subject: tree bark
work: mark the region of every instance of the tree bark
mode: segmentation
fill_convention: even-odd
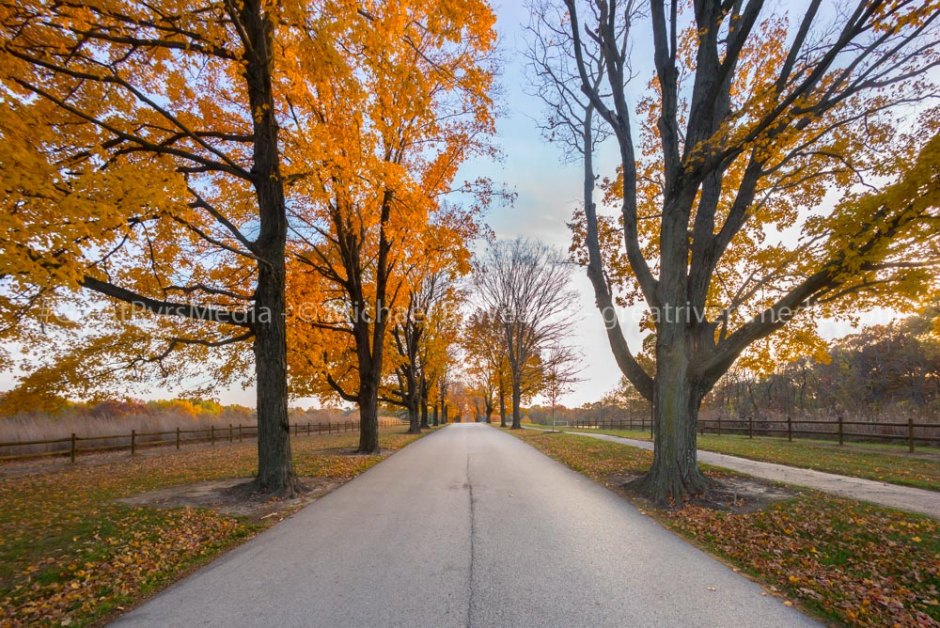
[[[521,382],[515,382],[514,380],[512,390],[512,422],[511,429],[521,429]]]
[[[360,437],[358,453],[371,454],[376,454],[380,452],[378,426],[378,394],[380,378],[380,363],[376,364],[374,360],[381,360],[380,348],[371,356],[367,343],[362,343],[357,347],[359,360],[359,372],[360,382],[357,400],[360,412]],[[368,333],[368,328],[364,327],[360,330],[364,333]],[[377,358],[374,354],[379,354]]]
[[[419,412],[420,398],[420,392],[418,380],[413,365],[406,368],[406,398],[405,398],[409,421],[409,434],[417,434],[421,432],[420,416]]]
[[[435,403],[434,407],[433,408],[433,424],[435,427],[439,425],[439,409],[437,404]]]
[[[504,388],[502,383],[500,383],[499,390],[499,402],[500,422],[500,426],[503,428],[507,427],[507,420],[505,392]]]
[[[681,506],[683,501],[694,495],[701,494],[707,488],[708,482],[698,469],[696,445],[698,412],[706,389],[688,378],[689,352],[688,337],[680,330],[672,330],[678,333],[661,332],[661,337],[657,344],[657,375],[655,379],[652,412],[654,427],[654,460],[650,471],[635,483],[636,487],[660,504]]]
[[[426,429],[430,427],[429,422],[427,391],[427,386],[426,382],[422,377],[420,388],[420,404],[421,424],[421,428]]]
[[[254,355],[255,359],[258,432],[258,473],[255,487],[262,492],[292,495],[301,488],[294,474],[292,462],[287,401],[287,374],[285,318],[279,314],[284,311],[284,288],[283,257],[279,271],[261,264],[256,298],[258,318],[255,324]]]
[[[253,323],[257,397],[258,445],[259,460],[256,487],[265,492],[292,494],[301,488],[293,472],[287,406],[287,357],[285,306],[285,254],[287,230],[286,206],[282,179],[279,171],[278,124],[276,120],[271,73],[272,25],[266,12],[258,2],[244,2],[240,11],[247,38],[255,45],[248,51],[245,73],[251,110],[261,112],[254,118],[253,135],[253,165],[254,185],[259,211],[259,231],[254,246],[259,261]]]
[[[408,434],[417,434],[421,433],[420,415],[417,406],[410,403],[407,408],[409,424]]]
[[[360,437],[358,453],[375,454],[380,453],[378,431],[378,385],[372,381],[362,381],[359,388],[358,401],[360,413]]]

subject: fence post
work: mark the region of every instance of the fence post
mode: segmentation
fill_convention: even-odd
[[[749,414],[748,417],[748,435],[749,439],[753,439],[753,414]]]
[[[229,441],[230,443],[234,442],[234,434],[233,425],[229,423]]]
[[[131,435],[130,447],[131,451],[131,455],[135,455],[136,449],[136,430],[132,430]]]
[[[909,453],[914,453],[914,445],[913,418],[909,416],[908,421],[908,443]]]
[[[787,429],[788,441],[792,443],[792,418],[789,414],[787,417]]]
[[[215,434],[214,425],[210,425],[210,442],[213,446],[215,443]]]
[[[838,432],[839,446],[844,444],[843,422],[843,418],[841,414],[837,415],[838,423]]]
[[[70,443],[70,462],[74,463],[76,458],[76,447],[77,441],[75,433],[72,433]]]
[[[721,414],[719,413],[717,421],[717,436],[721,436],[722,432],[721,427]]]
[[[176,449],[179,450],[180,448],[180,429],[178,426],[176,429]]]

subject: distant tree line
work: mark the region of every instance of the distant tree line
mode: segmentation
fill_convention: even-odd
[[[761,377],[744,370],[731,370],[706,400],[705,407],[710,413],[738,418],[751,417],[756,420],[794,416],[816,415],[826,417],[842,414],[856,419],[887,420],[897,416],[937,417],[940,413],[940,339],[933,333],[940,311],[934,309],[923,314],[886,325],[872,326],[834,342],[830,348],[828,360],[820,361],[805,357],[785,364],[769,375]]]
[[[703,401],[703,418],[752,419],[756,421],[770,421],[801,417],[828,419],[841,415],[852,420],[899,421],[910,416],[930,420],[940,416],[940,308],[930,308],[922,314],[884,325],[870,326],[831,343],[826,360],[804,357],[781,365],[771,373],[763,375],[743,368],[731,369]],[[649,417],[649,405],[624,377],[617,387],[599,400],[574,408],[561,407],[556,410],[558,421],[617,421],[629,418]],[[550,423],[550,407],[532,406],[525,410],[526,416],[536,423]]]
[[[21,419],[39,418],[63,421],[89,419],[106,419],[117,420],[146,417],[208,419],[236,423],[252,423],[255,419],[255,408],[234,404],[223,405],[213,399],[197,398],[183,398],[146,401],[129,397],[122,399],[101,399],[89,401],[77,401],[56,397],[31,397],[27,400],[21,399],[15,390],[7,393],[0,393],[0,420],[16,418]],[[336,423],[359,420],[359,413],[357,408],[311,408],[291,407],[289,411],[290,423]]]

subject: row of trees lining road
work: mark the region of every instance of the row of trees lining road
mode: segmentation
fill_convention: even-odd
[[[501,427],[506,427],[507,394],[511,387],[509,362],[505,346],[505,335],[494,312],[483,309],[476,309],[469,317],[465,328],[462,346],[467,357],[466,370],[471,385],[477,392],[483,406],[483,421],[490,424],[495,409],[499,412]]]
[[[581,370],[581,357],[572,348],[559,344],[554,344],[549,349],[543,365],[544,395],[550,403],[552,425],[555,429],[556,409],[562,396],[573,391],[575,384],[581,381],[579,374]]]
[[[438,273],[426,277],[417,291],[410,295],[404,319],[396,324],[392,333],[397,356],[392,388],[384,400],[389,403],[402,406],[407,410],[411,433],[419,433],[421,429],[429,427],[429,401],[434,398],[436,407],[442,368],[452,359],[448,350],[456,344],[460,318],[456,316],[462,291],[458,289],[452,276]]]
[[[493,243],[482,255],[473,274],[475,294],[481,305],[471,318],[468,349],[477,380],[485,382],[483,389],[499,395],[501,422],[505,426],[505,407],[504,394],[508,391],[511,401],[512,429],[520,429],[522,399],[544,390],[550,366],[556,375],[553,384],[556,398],[574,377],[570,370],[576,354],[563,343],[571,336],[578,295],[570,288],[571,264],[562,252],[536,241],[518,238]],[[493,410],[491,400],[488,404],[487,419]]]
[[[32,388],[90,391],[152,376],[178,382],[201,377],[209,388],[241,379],[256,383],[259,436],[258,490],[290,494],[299,488],[291,465],[287,392],[339,395],[358,404],[362,421],[361,452],[378,451],[376,411],[390,323],[434,273],[459,274],[469,269],[464,240],[476,236],[478,211],[489,196],[485,189],[466,205],[454,197],[456,170],[467,157],[484,152],[493,129],[490,97],[494,15],[483,0],[431,0],[371,3],[369,10],[344,2],[177,1],[75,4],[20,1],[0,3],[0,112],[2,215],[0,219],[0,310],[3,338],[33,350]],[[120,311],[115,302],[150,313]]]
[[[583,205],[572,221],[575,255],[586,268],[616,361],[624,375],[651,405],[655,427],[654,464],[637,486],[659,502],[678,502],[707,488],[696,461],[696,420],[703,398],[741,356],[780,362],[820,343],[812,317],[840,315],[883,304],[902,311],[936,299],[940,240],[940,143],[934,69],[940,64],[940,5],[918,0],[856,0],[848,3],[812,0],[798,7],[747,0],[739,2],[598,0],[532,0],[529,59],[533,86],[546,105],[545,136],[584,166]],[[628,346],[618,309],[642,303],[650,313],[643,327],[652,331],[654,346],[644,361]],[[597,207],[594,155],[599,141],[614,140],[619,164],[601,184],[604,206],[616,206],[616,217]],[[638,101],[639,58],[630,58],[633,51],[652,51],[652,79]]]

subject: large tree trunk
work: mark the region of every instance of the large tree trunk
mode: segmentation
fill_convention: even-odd
[[[435,403],[434,407],[433,408],[433,424],[436,428],[440,423],[439,422],[439,409],[437,404]]]
[[[698,411],[704,394],[701,388],[688,378],[688,340],[682,333],[672,334],[661,330],[657,348],[657,375],[655,380],[652,410],[654,425],[654,462],[648,474],[637,481],[637,487],[658,503],[680,506],[688,497],[700,494],[707,488],[707,481],[697,467],[696,428]]]
[[[512,422],[511,429],[521,429],[521,382],[513,382],[512,393]]]
[[[294,494],[300,487],[294,474],[292,463],[287,398],[287,382],[286,335],[284,313],[284,289],[283,256],[280,267],[276,268],[276,263],[269,265],[261,264],[257,291],[254,351],[255,357],[258,433],[258,474],[256,480],[257,489],[267,493]]]
[[[410,434],[417,434],[421,433],[420,416],[417,406],[409,402],[407,410],[408,412],[409,427],[408,432]]]
[[[426,429],[430,427],[429,420],[427,390],[427,385],[423,378],[421,381],[419,398],[421,421],[421,428]]]
[[[499,391],[499,402],[500,422],[500,426],[503,428],[507,427],[507,419],[506,406],[505,391],[502,384],[500,384]]]
[[[245,35],[250,43],[245,66],[245,76],[251,110],[259,112],[253,120],[253,162],[252,170],[259,213],[258,233],[255,252],[259,258],[253,323],[256,378],[259,464],[255,487],[264,492],[291,494],[300,488],[292,468],[287,400],[287,358],[285,308],[285,254],[287,230],[286,206],[279,168],[278,127],[275,113],[272,77],[272,26],[267,13],[258,2],[246,2],[241,5],[240,14]]]
[[[421,431],[419,408],[420,400],[420,392],[417,377],[415,378],[413,369],[409,368],[406,380],[407,392],[406,401],[409,423],[408,434],[419,434]]]
[[[376,454],[380,452],[378,422],[378,384],[373,379],[370,371],[368,379],[361,379],[358,400],[360,415],[360,439],[357,452],[367,454]]]

